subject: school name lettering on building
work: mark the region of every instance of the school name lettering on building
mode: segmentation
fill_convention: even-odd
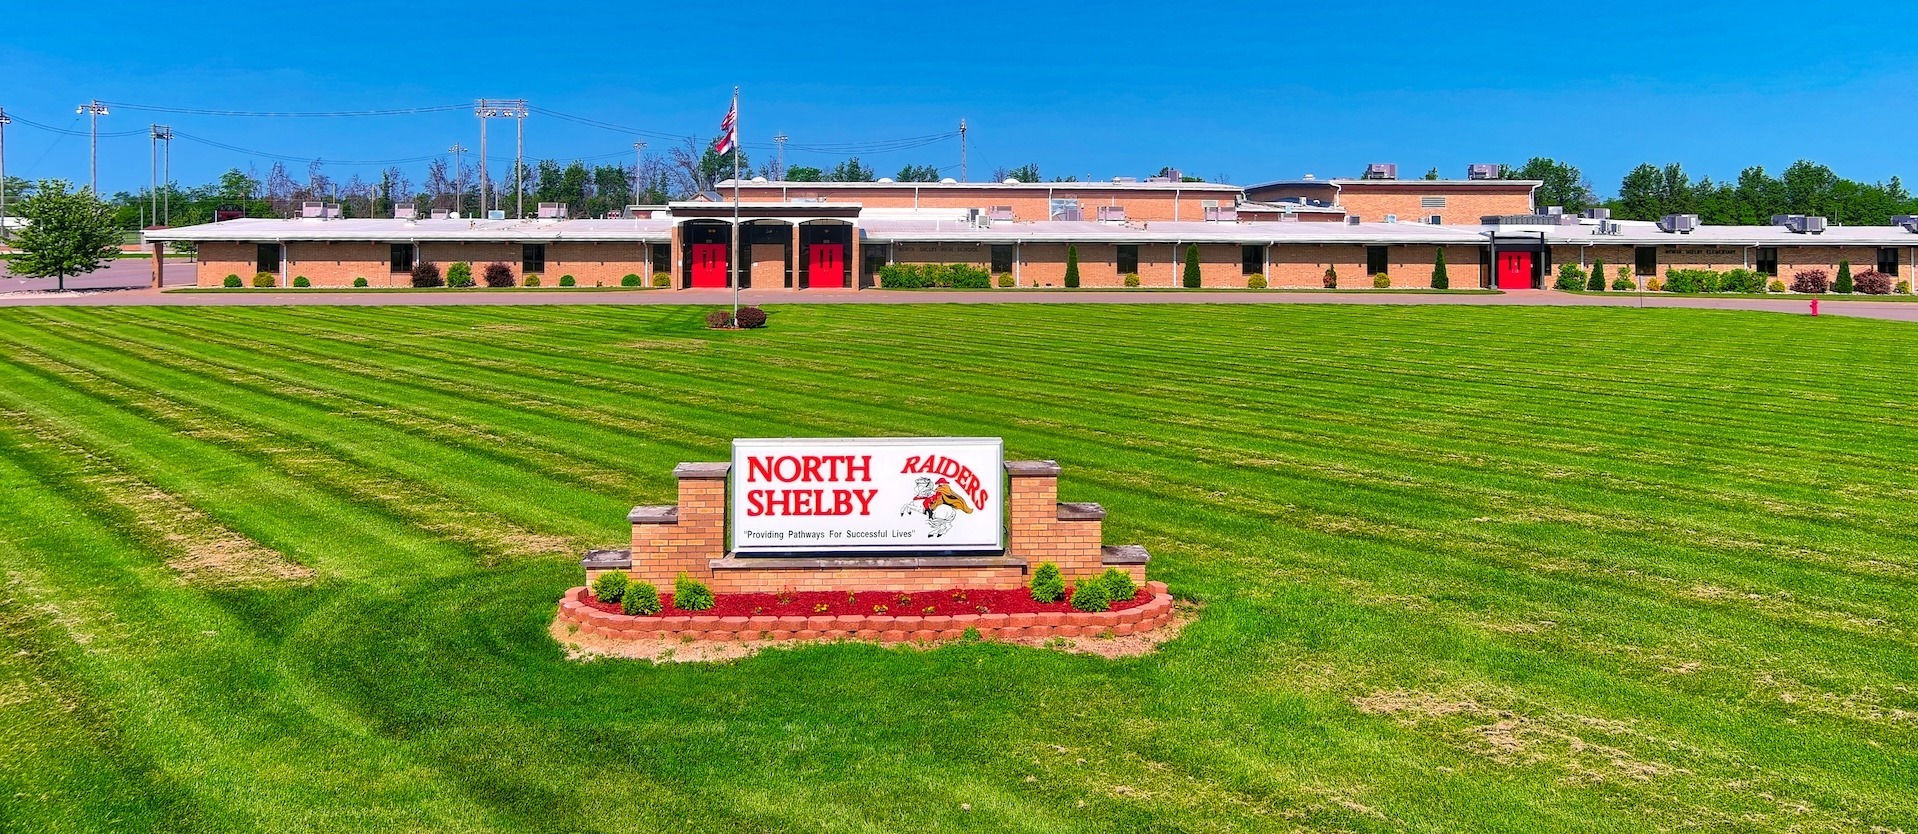
[[[732,550],[741,555],[772,555],[805,551],[877,552],[890,550],[977,551],[1002,549],[1004,530],[998,495],[1003,474],[1002,444],[996,439],[965,438],[879,439],[744,439],[735,441],[732,474]]]

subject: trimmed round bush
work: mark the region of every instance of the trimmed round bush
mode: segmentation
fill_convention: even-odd
[[[735,321],[736,326],[743,329],[763,328],[767,321],[767,313],[756,305],[739,308]]]
[[[711,329],[725,329],[732,326],[732,315],[730,310],[724,309],[717,309],[709,312],[706,317],[706,324]]]
[[[352,286],[356,288],[365,288],[369,286],[369,280],[362,276],[353,278]]]
[[[1071,593],[1070,604],[1076,610],[1088,612],[1108,611],[1111,600],[1103,577],[1085,577],[1077,582]]]
[[[1249,276],[1247,280],[1248,288],[1258,290],[1267,288],[1267,281],[1264,275],[1255,273]]]
[[[671,286],[671,277],[670,273],[664,272],[656,272],[652,277],[652,286],[658,288],[665,288]]]
[[[609,603],[620,602],[628,587],[630,579],[626,573],[618,571],[609,571],[596,578],[592,586],[592,591],[595,598],[600,601]]]
[[[541,286],[541,279],[539,275],[535,274],[526,274],[523,279],[523,286],[530,287],[537,287]]]
[[[1129,273],[1124,276],[1124,286],[1130,288],[1136,288],[1142,285],[1140,277],[1137,273]]]
[[[457,288],[465,288],[474,286],[475,282],[472,275],[471,264],[464,262],[456,262],[446,269],[445,278],[447,286]]]
[[[516,285],[511,266],[503,262],[494,262],[486,266],[483,271],[483,279],[486,285],[491,288],[510,288]]]
[[[1869,270],[1857,274],[1854,278],[1854,289],[1859,294],[1886,295],[1891,293],[1893,286],[1893,279],[1891,275],[1874,270]]]
[[[1786,292],[1787,288],[1784,282],[1778,279],[1772,279],[1767,286],[1767,291],[1771,293],[1782,293]]]
[[[1138,591],[1138,586],[1127,572],[1116,568],[1108,568],[1098,579],[1105,587],[1109,601],[1114,602],[1121,602],[1132,599]]]
[[[1798,293],[1821,294],[1828,292],[1831,286],[1828,272],[1820,269],[1809,269],[1794,273],[1790,287],[1792,292]]]
[[[1372,277],[1373,288],[1378,289],[1383,289],[1390,288],[1391,284],[1389,276],[1384,273],[1378,273]]]
[[[1036,568],[1029,583],[1029,592],[1034,601],[1042,603],[1051,603],[1059,601],[1065,595],[1065,586],[1058,566],[1051,562],[1044,562]]]
[[[255,274],[252,280],[253,287],[258,288],[268,288],[276,286],[277,282],[275,276],[271,273],[262,271]]]
[[[297,276],[293,279],[292,286],[298,288],[307,288],[311,286],[310,281],[304,276]]]
[[[444,281],[439,268],[436,263],[422,261],[415,266],[411,274],[412,286],[418,288],[430,288],[444,286]]]
[[[674,606],[680,610],[695,611],[712,609],[715,602],[713,594],[707,586],[693,579],[685,573],[681,573],[675,578]]]
[[[626,287],[638,287],[642,286],[642,280],[640,276],[636,274],[625,274],[621,280],[621,286]]]
[[[1899,294],[1910,294],[1911,290],[1910,281],[1899,281],[1896,285],[1895,292]]]
[[[559,280],[559,287],[571,287],[576,286],[576,282],[575,277],[569,274],[564,274]]]
[[[1663,283],[1659,278],[1647,278],[1645,284],[1645,289],[1650,292],[1659,292],[1663,291]]]
[[[621,612],[630,616],[647,616],[659,614],[662,609],[662,603],[656,587],[648,582],[640,581],[630,583],[626,588],[621,600]]]
[[[998,276],[997,283],[1000,288],[1011,288],[1015,286],[1016,282],[1013,276],[1009,273],[1005,273]]]
[[[1630,291],[1635,289],[1635,284],[1631,278],[1623,275],[1614,278],[1610,286],[1611,290],[1616,291]]]
[[[243,286],[243,280],[236,274],[229,274],[223,281],[223,287],[230,288],[239,288]]]

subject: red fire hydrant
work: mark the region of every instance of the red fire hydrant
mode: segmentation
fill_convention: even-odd
[[[1815,298],[1810,301],[1810,312],[1811,316],[1815,317],[1819,315],[1819,300]]]

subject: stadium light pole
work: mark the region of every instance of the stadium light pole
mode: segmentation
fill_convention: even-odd
[[[4,138],[5,126],[11,123],[11,119],[5,114],[4,108],[0,108],[0,240],[9,236],[6,225],[6,181],[4,163]]]
[[[92,100],[77,107],[75,113],[89,115],[90,157],[90,191],[97,197],[98,193],[97,184],[97,120],[99,116],[109,115],[109,108],[98,100]]]
[[[516,133],[515,180],[523,178],[521,174],[523,147],[523,124],[527,108],[524,99],[478,99],[474,110],[481,123],[480,138],[481,169],[480,176],[480,210],[483,215],[487,206],[488,180],[487,169],[487,120],[492,118],[509,117],[517,119]],[[523,212],[523,189],[516,183],[517,204],[515,212]]]

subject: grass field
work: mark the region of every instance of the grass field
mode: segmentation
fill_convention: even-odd
[[[826,305],[777,308],[766,331],[707,333],[700,309],[651,307],[0,310],[0,829],[15,831],[1580,831],[1918,832],[1918,529],[1911,377],[1918,329],[1885,322],[1707,311],[1490,307]],[[1148,545],[1152,574],[1199,607],[1199,619],[1156,655],[1120,661],[980,643],[918,651],[846,644],[779,651],[724,665],[568,662],[544,631],[585,547],[621,542],[630,505],[671,501],[674,462],[723,459],[731,436],[1003,434],[1010,456],[1058,458],[1064,499],[1105,503],[1108,542]]]

